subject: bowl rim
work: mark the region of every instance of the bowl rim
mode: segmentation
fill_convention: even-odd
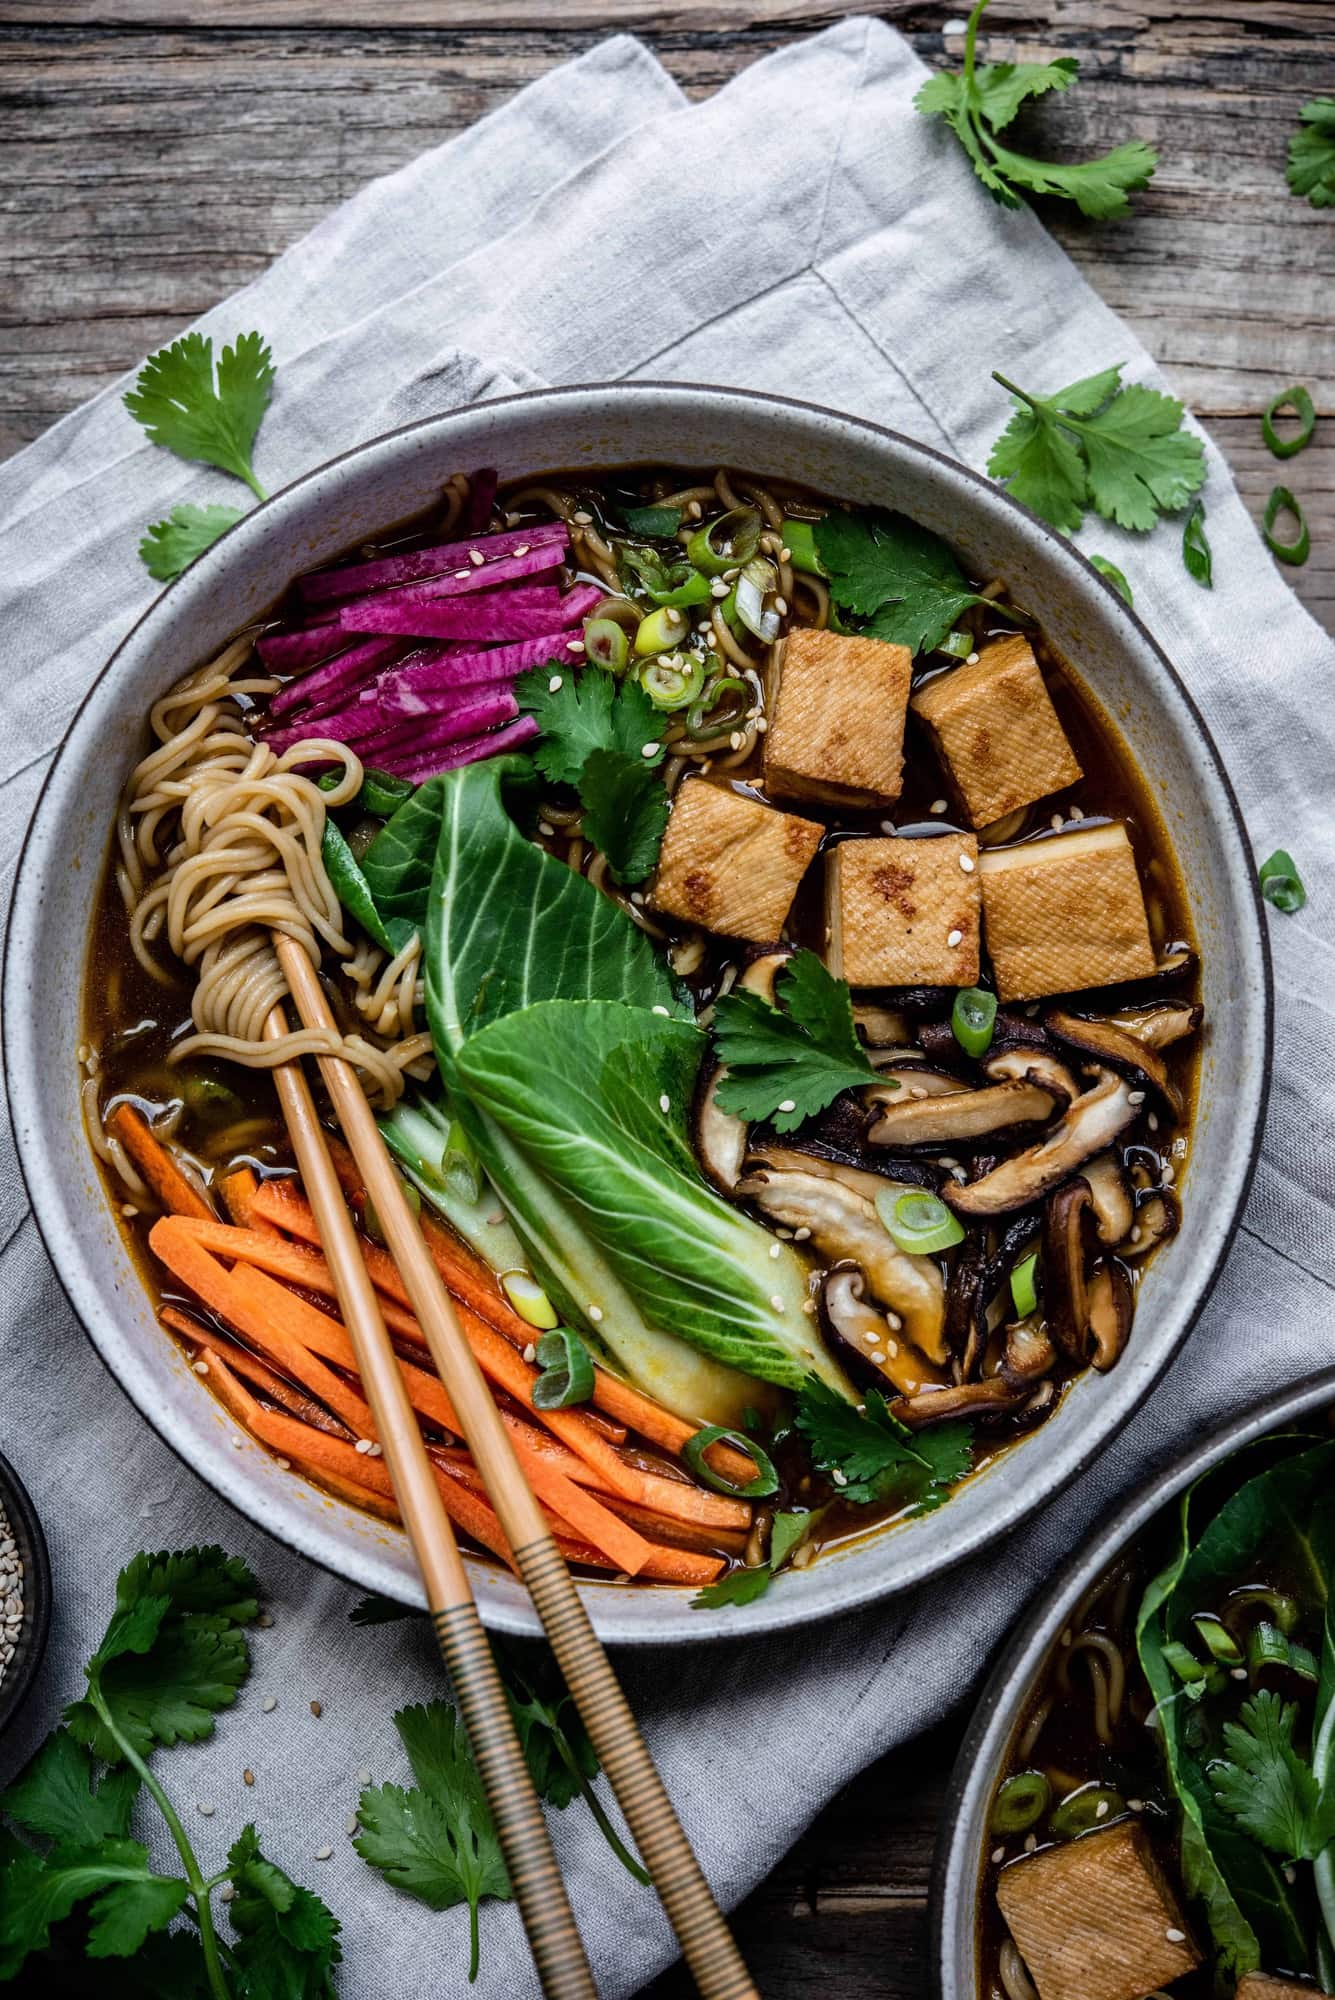
[[[1131,1541],[1189,1485],[1252,1442],[1335,1405],[1335,1367],[1327,1367],[1277,1391],[1251,1409],[1224,1418],[1204,1436],[1154,1466],[1110,1518],[1094,1527],[1084,1538],[1050,1594],[1035,1593],[998,1648],[957,1751],[941,1810],[930,1880],[930,1975],[936,2000],[979,2000],[977,1969],[978,1892],[985,1827],[982,1820],[1007,1748],[1034,1683],[1077,1602]]]
[[[32,1687],[47,1648],[51,1620],[53,1589],[49,1553],[42,1524],[32,1497],[12,1463],[0,1453],[0,1500],[24,1565],[23,1588],[24,1615],[14,1653],[0,1680],[0,1740],[16,1717]]]
[[[334,471],[420,433],[504,412],[587,401],[712,403],[723,412],[730,406],[852,429],[892,451],[925,461],[978,493],[983,505],[1010,511],[1105,597],[1116,618],[1129,623],[1172,687],[1226,810],[1238,857],[1250,858],[1250,846],[1238,799],[1214,739],[1187,685],[1154,635],[1112,584],[1071,541],[988,477],[947,453],[869,418],[803,399],[715,384],[637,379],[629,382],[595,381],[516,391],[413,420],[358,443],[302,473],[257,504],[156,596],[129,628],[81,695],[42,778],[19,852],[0,976],[0,1043],[6,1083],[10,1082],[15,1023],[23,1019],[22,980],[16,970],[16,916],[32,889],[31,850],[54,780],[87,709],[165,602],[199,570],[209,571],[234,537],[243,543],[267,516]],[[1215,1255],[1196,1285],[1196,1297],[1170,1345],[1144,1370],[1140,1395],[1105,1418],[1096,1442],[1073,1443],[1069,1464],[1009,1498],[1003,1534],[1012,1532],[1059,1496],[1130,1420],[1195,1326],[1218,1280],[1252,1184],[1262,1143],[1273,1059],[1274,983],[1264,905],[1254,868],[1247,868],[1249,943],[1260,978],[1260,1056],[1253,1085],[1254,1116],[1243,1171]],[[743,1624],[723,1607],[653,1628],[638,1624],[616,1628],[607,1586],[584,1594],[606,1643],[642,1646],[747,1639],[828,1621],[950,1572],[996,1538],[996,1524],[980,1521],[972,1534],[942,1554],[920,1558],[907,1578],[870,1573],[845,1583],[833,1603],[786,1596],[759,1600]],[[258,1498],[254,1507],[198,1470],[163,1422],[124,1385],[97,1341],[50,1241],[35,1194],[26,1138],[20,1129],[15,1150],[37,1230],[72,1312],[113,1380],[183,1465],[284,1547],[356,1587],[335,1556],[318,1554],[272,1524]],[[487,1605],[483,1620],[500,1630],[531,1637],[540,1630],[531,1613],[509,1614]]]

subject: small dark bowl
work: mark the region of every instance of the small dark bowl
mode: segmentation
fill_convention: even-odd
[[[50,1624],[52,1589],[50,1563],[44,1535],[34,1504],[11,1464],[0,1454],[0,1506],[9,1523],[23,1567],[23,1615],[14,1652],[0,1679],[0,1738],[15,1717],[29,1691],[46,1649]]]
[[[1335,1408],[1335,1369],[1327,1369],[1240,1413],[1147,1474],[1134,1495],[1096,1529],[1038,1595],[1004,1644],[981,1694],[958,1753],[942,1813],[933,1873],[931,1962],[934,2000],[979,2000],[978,1957],[979,1895],[988,1836],[987,1818],[995,1785],[1037,1680],[1075,1606],[1122,1552],[1185,1487],[1256,1439],[1292,1425],[1310,1424]]]

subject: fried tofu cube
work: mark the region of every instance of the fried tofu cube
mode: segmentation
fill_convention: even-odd
[[[985,942],[993,964],[999,998],[1006,1003],[1151,976],[1156,964],[1135,858],[1125,827],[1120,822],[1090,826],[1011,847],[984,850],[979,859]]]
[[[929,838],[876,838],[843,840],[831,847],[826,865],[827,957],[830,970],[854,987],[976,984],[979,972],[980,910],[977,843],[972,835],[951,833]]]
[[[1160,1869],[1142,1826],[1128,1821],[1023,1858],[1002,1870],[996,1883],[999,1908],[1042,2000],[1141,2000],[1201,1965],[1201,1956],[1173,1892]]]
[[[911,676],[911,652],[901,645],[809,628],[793,630],[777,654],[769,691],[769,725],[765,740],[764,781],[766,790],[776,796],[873,807],[893,803],[901,791],[904,733]]]
[[[1236,1987],[1235,2000],[1319,2000],[1318,1990],[1309,1984],[1254,1971],[1245,1976]]]
[[[1059,721],[1029,641],[1018,635],[985,646],[974,665],[963,665],[934,678],[913,699],[912,708],[926,726],[973,825],[979,828],[1077,781],[1083,773]]]
[[[675,794],[650,901],[655,909],[723,935],[764,942],[778,939],[800,882],[824,833],[822,825],[772,808],[752,798],[697,777],[683,781]]]

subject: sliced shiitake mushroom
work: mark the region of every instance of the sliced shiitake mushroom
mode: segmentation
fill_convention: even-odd
[[[833,1266],[822,1281],[819,1297],[819,1322],[829,1348],[851,1379],[863,1386],[874,1384],[891,1394],[915,1395],[927,1384],[943,1385],[946,1377],[917,1351],[901,1331],[896,1332],[867,1298],[865,1276],[856,1264],[843,1263]]]
[[[910,1039],[908,1023],[903,1011],[867,1002],[854,1002],[853,1013],[855,1025],[869,1050],[908,1044]]]
[[[1104,1373],[1113,1366],[1124,1350],[1130,1333],[1134,1309],[1134,1294],[1130,1277],[1120,1263],[1114,1260],[1103,1263],[1089,1278],[1087,1286],[1087,1319],[1091,1366]]]
[[[1040,1200],[1079,1170],[1085,1160],[1105,1149],[1138,1114],[1129,1083],[1112,1070],[1098,1070],[1094,1085],[1073,1101],[1054,1130],[1037,1143],[1000,1162],[992,1171],[968,1183],[945,1182],[941,1193],[958,1214],[971,1217],[987,1217],[1026,1207]]]
[[[797,1134],[779,1136],[764,1127],[753,1134],[749,1155],[761,1163],[841,1180],[873,1200],[875,1193],[889,1185],[902,1187],[903,1191],[918,1187],[937,1192],[945,1171],[927,1159],[891,1158],[864,1145],[860,1122],[852,1143],[840,1143],[840,1136],[828,1137],[824,1113],[820,1121],[803,1127]]]
[[[1186,1039],[1198,1029],[1205,1010],[1201,1004],[1174,1000],[1127,1007],[1118,1010],[1107,1018],[1145,1047],[1161,1049]]]
[[[1070,1360],[1082,1365],[1087,1357],[1088,1306],[1086,1288],[1085,1219],[1093,1204],[1090,1189],[1084,1178],[1077,1178],[1048,1197],[1043,1230],[1043,1274],[1045,1318],[1054,1340]]]
[[[913,1052],[917,1059],[909,1060],[905,1051],[886,1051],[890,1062],[877,1067],[881,1081],[868,1089],[864,1101],[870,1104],[901,1104],[910,1100],[967,1093],[971,1086],[961,1078],[934,1066],[918,1052]]]
[[[984,1057],[981,1065],[987,1077],[998,1082],[1031,1079],[1064,1096],[1070,1101],[1080,1094],[1080,1085],[1070,1068],[1054,1053],[1046,1049],[1019,1044]]]
[[[877,1114],[868,1129],[869,1144],[901,1149],[946,1145],[965,1149],[1005,1131],[1013,1134],[1044,1126],[1065,1111],[1071,1099],[1032,1079],[1026,1078],[998,1083],[976,1090],[957,1091],[918,1099],[872,1087],[864,1095]]]
[[[1155,1091],[1175,1120],[1182,1115],[1181,1095],[1169,1074],[1166,1062],[1157,1049],[1138,1040],[1110,1020],[1077,1016],[1060,1009],[1052,1009],[1045,1017],[1045,1025],[1055,1036],[1109,1067],[1129,1076],[1142,1091]]]
[[[1179,1225],[1177,1208],[1171,1197],[1163,1191],[1155,1191],[1135,1211],[1131,1227],[1119,1248],[1120,1255],[1126,1258],[1141,1258],[1175,1234]]]
[[[829,1262],[850,1261],[861,1266],[873,1296],[901,1320],[907,1337],[933,1362],[944,1363],[944,1280],[934,1259],[902,1252],[884,1227],[871,1200],[838,1179],[822,1177],[818,1172],[780,1170],[768,1164],[749,1170],[736,1189],[772,1221],[806,1233],[814,1249]]]
[[[698,1162],[708,1177],[722,1193],[732,1195],[741,1174],[746,1156],[749,1129],[746,1121],[734,1114],[722,1111],[717,1104],[717,1089],[725,1073],[722,1065],[714,1065],[703,1071],[696,1092],[692,1113],[694,1148]]]
[[[974,1230],[967,1235],[952,1264],[947,1282],[946,1335],[951,1352],[959,1357],[960,1379],[969,1380],[976,1374],[993,1329],[1000,1324],[1005,1308],[1004,1288],[1011,1269],[1021,1251],[1027,1247],[1038,1225],[1031,1215],[1012,1218],[998,1233],[993,1249],[988,1250],[986,1231]]]
[[[1050,1374],[1057,1362],[1057,1349],[1040,1315],[1032,1314],[1023,1319],[1009,1324],[1005,1328],[1004,1344],[998,1371],[1002,1378],[1017,1386],[1030,1386]]]
[[[891,1415],[911,1427],[919,1428],[960,1417],[976,1418],[1004,1414],[1016,1408],[1030,1395],[1032,1384],[1011,1384],[998,1375],[982,1381],[954,1385],[941,1389],[926,1389],[917,1395],[900,1397],[890,1405]]]
[[[1115,1153],[1110,1151],[1095,1156],[1081,1167],[1081,1177],[1089,1186],[1098,1237],[1101,1243],[1109,1247],[1121,1244],[1134,1226],[1134,1210],[1131,1189],[1126,1175]]]
[[[895,1185],[882,1176],[871,1172],[850,1161],[839,1160],[791,1142],[761,1139],[751,1147],[748,1158],[756,1166],[776,1171],[812,1175],[839,1182],[871,1203],[883,1188]]]

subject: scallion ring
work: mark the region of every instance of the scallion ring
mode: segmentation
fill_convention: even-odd
[[[689,623],[680,610],[670,607],[660,607],[640,620],[634,639],[634,650],[637,656],[644,657],[672,651],[686,635]]]
[[[696,570],[710,576],[720,575],[749,561],[759,548],[762,520],[759,510],[740,506],[699,527],[686,544],[686,557]]]
[[[815,544],[815,523],[795,518],[785,518],[782,525],[783,546],[787,548],[790,562],[793,568],[804,573],[820,576],[825,574]]]
[[[1311,395],[1304,385],[1294,385],[1275,397],[1264,410],[1261,421],[1264,442],[1273,455],[1281,459],[1287,459],[1297,454],[1310,442],[1315,429],[1316,415]],[[1293,414],[1298,420],[1299,427],[1296,432],[1282,435],[1276,430],[1274,420],[1280,414]]]
[[[956,995],[952,1010],[951,1027],[956,1040],[968,1055],[976,1059],[981,1057],[991,1045],[997,1009],[997,997],[985,989],[971,987],[960,990]]]
[[[939,653],[958,660],[965,660],[975,648],[975,642],[971,634],[962,630],[955,630],[946,634],[934,650]]]
[[[698,655],[677,655],[666,661],[659,659],[651,660],[639,669],[638,681],[656,708],[670,712],[687,707],[698,698],[704,683],[704,660]]]
[[[706,737],[739,726],[752,703],[753,693],[745,681],[735,676],[722,676],[706,688],[703,697],[691,707],[687,719],[687,733],[693,737]]]
[[[585,1345],[571,1329],[559,1326],[542,1334],[536,1345],[536,1357],[543,1371],[532,1384],[531,1398],[534,1408],[546,1410],[564,1408],[587,1402],[593,1393],[595,1382],[593,1362]]]
[[[1282,486],[1276,486],[1269,497],[1263,520],[1263,537],[1268,548],[1277,559],[1292,566],[1301,566],[1306,562],[1310,553],[1310,532],[1301,506],[1290,490]],[[1295,539],[1287,543],[1277,540],[1273,532],[1275,523],[1281,513],[1289,513],[1296,523],[1298,532]]]
[[[584,626],[584,648],[589,663],[614,674],[624,671],[629,655],[629,639],[626,631],[620,623],[610,618],[590,618]]]
[[[1049,1830],[1055,1839],[1068,1840],[1108,1823],[1126,1812],[1125,1802],[1119,1793],[1108,1787],[1090,1784],[1068,1796],[1052,1811],[1048,1822]]]
[[[1023,1319],[1037,1311],[1036,1271],[1038,1262],[1038,1252],[1034,1251],[1012,1267],[1009,1281],[1012,1300],[1017,1318]]]
[[[715,1425],[704,1427],[682,1445],[682,1456],[687,1466],[696,1478],[717,1492],[739,1498],[763,1498],[779,1490],[779,1477],[769,1457],[754,1440],[742,1432]],[[756,1478],[740,1486],[717,1472],[706,1462],[705,1453],[717,1442],[726,1442],[751,1459],[757,1469]]]
[[[928,1255],[947,1249],[963,1240],[964,1230],[956,1217],[938,1197],[922,1189],[897,1193],[891,1186],[876,1193],[875,1204],[880,1219],[897,1246],[907,1254]]]
[[[1259,868],[1259,882],[1264,899],[1283,914],[1295,914],[1303,908],[1307,900],[1305,888],[1291,855],[1286,850],[1276,850]]]
[[[994,1797],[989,1822],[990,1832],[1001,1835],[1025,1833],[1038,1823],[1047,1810],[1051,1799],[1051,1786],[1045,1775],[1037,1770],[1014,1773],[1002,1783]]]

